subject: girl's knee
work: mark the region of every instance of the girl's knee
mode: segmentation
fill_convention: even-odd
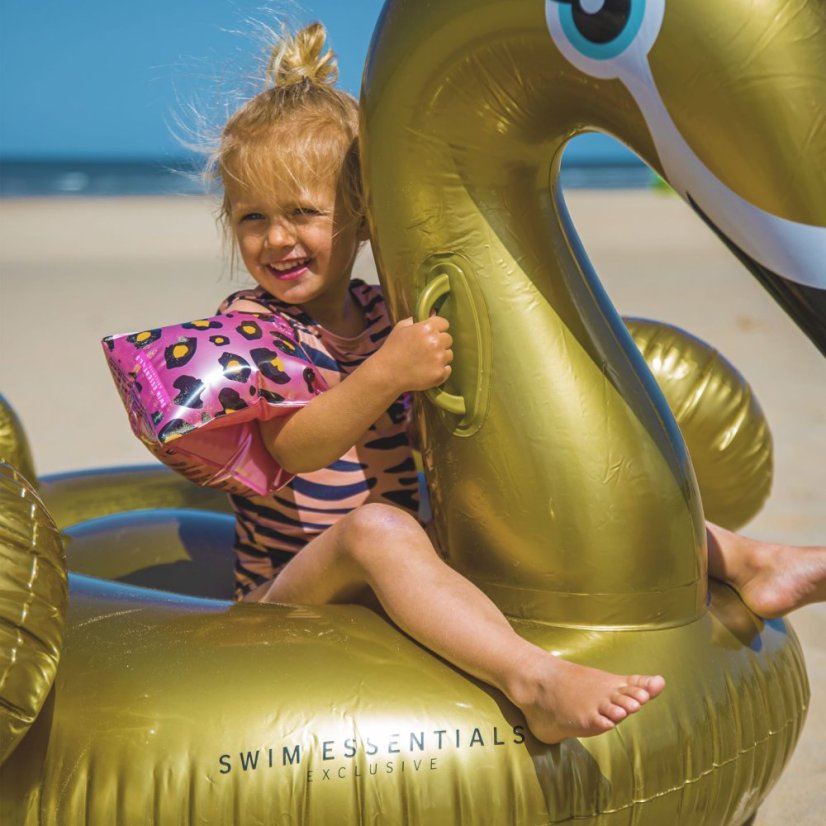
[[[340,524],[344,531],[344,546],[348,554],[358,561],[363,563],[378,556],[386,557],[397,552],[404,553],[416,539],[426,538],[425,532],[413,516],[395,507],[378,503],[369,503],[358,508],[349,514]]]
[[[348,531],[359,536],[367,536],[386,539],[393,535],[409,533],[422,530],[416,519],[406,512],[394,506],[377,503],[369,503],[357,508],[346,517]]]

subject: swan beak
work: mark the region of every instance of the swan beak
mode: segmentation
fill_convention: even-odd
[[[697,0],[691,3],[669,3],[665,8],[661,30],[648,55],[651,85],[636,86],[638,103],[654,135],[665,172],[676,189],[826,356],[826,128],[826,21],[820,4],[768,1],[739,9],[729,4]]]
[[[760,263],[717,226],[715,222],[689,197],[689,202],[697,214],[718,236],[741,262],[755,277],[822,353],[826,357],[826,289],[802,283],[786,278]],[[822,267],[826,274],[826,257],[824,257]]]

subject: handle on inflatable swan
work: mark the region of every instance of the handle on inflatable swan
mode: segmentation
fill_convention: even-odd
[[[434,279],[424,288],[419,297],[416,310],[416,321],[426,320],[441,298],[450,294],[450,282],[448,273],[443,273]],[[463,397],[438,388],[427,390],[426,395],[435,405],[448,412],[460,416],[464,416],[468,410]]]
[[[652,627],[689,622],[703,612],[706,598],[705,526],[694,471],[674,419],[587,259],[560,196],[558,172],[562,149],[573,134],[592,128],[618,137],[665,177],[765,280],[771,271],[785,307],[819,318],[826,247],[826,172],[821,164],[824,130],[816,128],[826,99],[826,72],[796,72],[793,84],[762,64],[805,47],[807,65],[824,66],[824,44],[810,35],[825,28],[818,4],[747,6],[670,0],[633,0],[622,14],[582,12],[578,5],[528,0],[483,4],[470,0],[423,6],[408,1],[387,3],[373,42],[363,84],[363,159],[376,257],[388,300],[397,317],[404,317],[445,267],[451,267],[450,318],[457,356],[450,384],[468,405],[464,416],[425,402],[420,409],[424,464],[433,498],[438,538],[453,565],[482,587],[509,616],[592,627]],[[705,94],[713,112],[739,112],[748,127],[731,132],[731,116],[710,120],[695,113]],[[711,31],[717,52],[700,67],[692,53]],[[776,122],[778,113],[791,125],[787,141],[759,124]],[[747,71],[772,78],[756,97]],[[692,79],[693,95],[684,95],[687,71],[708,81],[703,89]],[[768,173],[755,180],[753,157],[765,158]],[[803,175],[807,182],[794,192],[787,182]],[[738,33],[723,44],[718,32]],[[615,29],[606,42],[604,24]],[[763,48],[769,26],[773,42]]]

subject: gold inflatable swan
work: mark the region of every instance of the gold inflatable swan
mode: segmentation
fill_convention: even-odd
[[[808,690],[800,650],[787,622],[760,622],[727,588],[706,583],[703,515],[691,465],[674,419],[587,264],[557,191],[558,157],[567,138],[587,127],[620,136],[673,184],[799,320],[810,336],[823,343],[824,180],[825,14],[817,2],[721,3],[682,0],[444,0],[440,3],[389,0],[374,37],[364,84],[364,156],[378,257],[390,302],[398,314],[426,313],[440,300],[455,329],[457,360],[453,382],[420,404],[425,463],[443,546],[454,564],[492,595],[523,635],[566,657],[615,671],[661,672],[670,684],[665,696],[605,736],[548,747],[531,740],[517,711],[502,697],[431,656],[365,608],[242,605],[141,587],[173,582],[179,566],[203,573],[216,546],[226,547],[230,517],[217,512],[216,498],[156,470],[80,474],[43,481],[38,489],[67,540],[72,573],[64,628],[62,546],[38,496],[13,469],[1,475],[0,592],[0,820],[11,824],[208,823],[610,824],[745,823],[785,766],[805,718]],[[8,448],[24,463],[23,437],[12,421]]]

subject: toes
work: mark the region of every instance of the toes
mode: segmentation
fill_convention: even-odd
[[[620,720],[615,721],[605,716],[601,716],[598,720],[596,725],[600,732],[603,733],[613,729],[616,727],[616,723]]]
[[[640,688],[647,692],[650,698],[656,697],[665,688],[665,680],[659,675],[654,676],[640,675],[633,675],[628,678],[627,685]]]
[[[654,677],[635,675],[628,678],[629,682],[615,688],[609,696],[598,707],[599,714],[616,724],[638,711],[646,703],[661,692],[664,687],[664,679],[658,676]]]
[[[626,716],[619,707],[615,707],[616,711],[616,717],[602,711],[602,710],[595,716],[590,725],[583,728],[592,734],[600,734],[614,729],[619,722]],[[610,708],[610,704],[606,704],[606,711]]]
[[[614,702],[612,698],[600,704],[598,710],[599,714],[606,718],[613,723],[619,723],[627,717],[629,712],[622,706]]]
[[[628,697],[634,699],[637,703],[639,705],[645,704],[650,699],[650,695],[648,691],[638,686],[630,685],[624,685],[619,688],[619,692]]]
[[[628,692],[627,687],[622,686],[618,692],[611,696],[611,702],[621,707],[629,714],[633,713],[639,710],[642,704],[646,700],[639,700]]]

